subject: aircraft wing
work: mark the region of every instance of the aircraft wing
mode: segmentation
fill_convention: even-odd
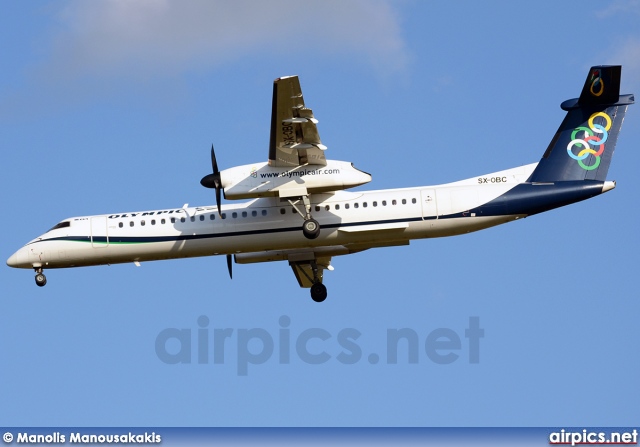
[[[287,261],[289,264],[301,288],[310,288],[313,284],[313,265],[317,270],[317,277],[322,283],[324,270],[332,270],[331,263],[332,256],[338,256],[357,253],[372,248],[376,248],[409,245],[409,240],[390,240],[381,242],[373,241],[361,243],[327,247],[318,247],[311,249],[298,249],[272,250],[259,252],[239,253],[234,255],[235,263],[240,264],[246,264],[266,262]]]
[[[324,153],[326,147],[321,142],[316,125],[318,121],[314,117],[311,109],[305,107],[298,76],[288,76],[279,78],[274,81],[272,107],[271,132],[269,150],[269,165],[276,167],[294,167],[302,165],[327,165]]]

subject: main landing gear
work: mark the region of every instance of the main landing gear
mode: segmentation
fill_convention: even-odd
[[[327,289],[325,285],[320,282],[315,282],[312,286],[310,290],[312,300],[316,302],[322,302],[326,299],[327,295]]]
[[[325,285],[321,281],[318,275],[318,267],[316,262],[313,261],[309,263],[313,273],[313,283],[310,289],[311,298],[316,302],[322,302],[326,299],[327,295],[327,289]]]
[[[42,287],[46,285],[47,281],[46,277],[43,273],[43,271],[42,267],[36,267],[38,268],[34,268],[34,269],[36,273],[35,277],[35,281],[37,286]]]
[[[308,218],[310,219],[305,220],[302,227],[304,236],[309,239],[314,239],[318,237],[320,232],[320,226],[318,222],[312,218]]]
[[[288,199],[289,202],[292,206],[304,220],[303,224],[302,229],[304,236],[308,239],[315,239],[319,236],[320,232],[320,226],[318,222],[312,217],[311,212],[311,207],[310,200],[308,195],[302,195],[301,198],[295,201]],[[300,211],[296,205],[300,199],[302,200],[304,207],[304,213]]]
[[[301,287],[310,289],[310,294],[313,301],[318,302],[323,302],[327,297],[327,287],[322,283],[323,279],[323,271],[326,269],[331,269],[330,264],[330,258],[321,258],[320,264],[319,266],[316,259],[303,260],[297,261],[289,261],[289,265],[293,268],[294,273]]]

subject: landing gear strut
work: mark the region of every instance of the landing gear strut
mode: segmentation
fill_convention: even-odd
[[[42,287],[46,285],[47,281],[46,277],[42,272],[42,267],[37,267],[39,268],[35,268],[36,275],[35,276],[35,281],[37,285],[37,286]]]
[[[289,199],[289,202],[298,213],[303,217],[304,221],[302,229],[304,236],[308,239],[315,239],[319,236],[320,232],[320,225],[316,220],[312,218],[311,211],[311,206],[308,194],[307,195],[300,196],[304,206],[304,213],[300,211],[296,205],[299,199],[295,201],[295,202]]]

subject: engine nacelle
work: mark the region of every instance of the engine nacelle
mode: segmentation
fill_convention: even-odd
[[[273,167],[264,162],[245,165],[227,169],[220,172],[225,199],[243,199],[274,196],[289,197],[347,189],[367,183],[371,181],[371,175],[355,168],[352,163],[327,159],[327,166],[311,165],[292,167]]]

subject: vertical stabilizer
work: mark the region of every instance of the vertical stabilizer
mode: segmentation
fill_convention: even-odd
[[[567,114],[531,177],[530,182],[547,182],[588,180],[605,181],[616,143],[628,105],[635,103],[633,95],[620,95],[621,66],[594,66],[590,70],[579,98],[562,102],[561,107]]]

